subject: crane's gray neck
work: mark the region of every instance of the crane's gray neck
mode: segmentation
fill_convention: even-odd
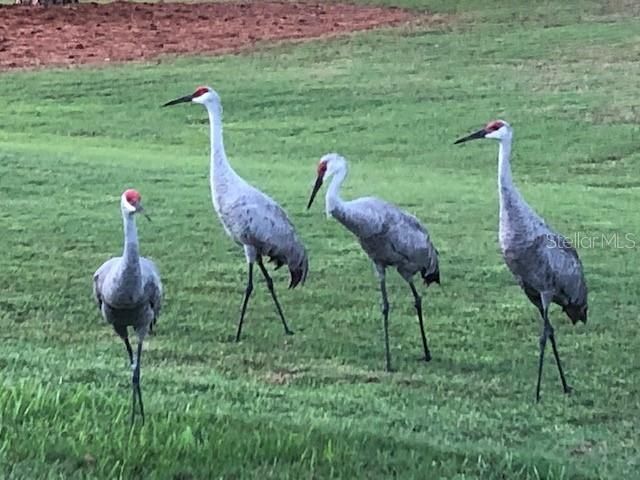
[[[500,208],[499,213],[499,234],[501,245],[503,249],[513,245],[522,239],[527,239],[537,235],[544,224],[543,220],[531,209],[513,183],[510,162],[512,139],[510,136],[500,140],[498,156],[498,179]]]
[[[123,211],[124,235],[124,248],[123,255],[124,269],[133,274],[140,273],[139,246],[136,223],[133,214],[125,211]]]
[[[343,164],[335,173],[327,190],[325,201],[326,213],[329,217],[343,202],[340,196],[340,189],[347,175],[348,171],[346,164]]]
[[[512,181],[512,176],[510,162],[511,150],[512,142],[511,138],[504,138],[499,142],[498,163],[498,183],[501,193],[504,189],[509,190],[514,188]]]
[[[212,186],[214,178],[218,177],[225,177],[229,175],[235,175],[235,173],[229,164],[225,152],[223,140],[222,115],[222,104],[218,101],[214,101],[205,104],[208,112],[210,123],[211,159],[211,163],[210,170]]]
[[[500,210],[500,218],[507,218],[510,212],[517,210],[523,202],[519,193],[513,183],[510,161],[512,140],[509,136],[501,140],[499,145],[498,160],[498,183]]]

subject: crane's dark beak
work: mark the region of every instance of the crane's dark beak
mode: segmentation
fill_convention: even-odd
[[[146,212],[143,207],[139,202],[136,206],[136,208],[135,212],[137,213],[141,213],[147,220],[151,222],[151,218],[150,217]]]
[[[175,105],[180,103],[184,103],[189,102],[193,99],[193,94],[190,94],[185,96],[169,101],[161,106],[164,107]]]
[[[323,178],[322,176],[318,176],[315,183],[308,203],[307,208],[308,209],[310,208],[314,200],[317,193],[322,186],[323,184]]]
[[[465,137],[459,139],[454,142],[454,144],[457,144],[472,140],[484,138],[488,132],[483,128]]]

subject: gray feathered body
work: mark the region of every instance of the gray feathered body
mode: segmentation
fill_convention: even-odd
[[[374,197],[364,197],[355,200],[336,203],[328,212],[357,237],[362,247],[373,262],[384,267],[394,266],[405,280],[410,281],[414,274],[419,273],[427,285],[433,282],[440,283],[437,251],[431,242],[428,234],[417,218],[382,200]]]
[[[587,322],[587,288],[582,265],[576,250],[565,237],[553,231],[544,221],[525,201],[511,182],[509,173],[502,177],[499,194],[500,200],[499,240],[504,261],[531,302],[541,310],[541,294],[547,294],[551,296],[552,301],[562,307],[573,323],[580,321]],[[508,164],[500,168],[507,169]]]
[[[157,321],[161,308],[163,290],[158,269],[152,261],[146,258],[126,255],[122,257],[114,257],[105,262],[95,273],[93,277],[93,291],[95,299],[104,319],[114,327],[119,328],[131,326],[139,333],[146,333],[146,329]]]

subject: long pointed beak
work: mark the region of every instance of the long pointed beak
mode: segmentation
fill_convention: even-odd
[[[457,144],[472,140],[484,138],[485,137],[487,133],[485,129],[481,129],[465,137],[459,139],[454,142],[454,144]]]
[[[310,198],[308,202],[307,208],[308,210],[311,206],[314,200],[317,193],[320,189],[323,184],[323,178],[322,176],[318,176],[314,185]]]
[[[161,106],[164,107],[175,105],[180,103],[184,103],[189,102],[193,99],[193,96],[194,95],[190,94],[185,96],[177,98],[166,103]]]
[[[139,202],[136,206],[136,213],[140,213],[150,222],[151,222],[151,218],[146,212],[143,207]]]

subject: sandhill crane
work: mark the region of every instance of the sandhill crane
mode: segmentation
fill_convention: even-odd
[[[500,120],[489,122],[483,129],[455,141],[456,144],[476,139],[487,138],[499,140],[498,167],[499,210],[499,242],[505,263],[516,279],[528,298],[539,310],[543,324],[539,345],[540,349],[536,395],[536,401],[539,401],[542,371],[546,341],[550,338],[564,392],[568,394],[572,391],[566,381],[557,349],[553,328],[548,317],[548,309],[551,302],[558,304],[574,323],[587,321],[587,288],[580,259],[577,252],[564,237],[551,229],[544,221],[525,201],[512,182],[510,159],[513,134],[513,130],[507,122]]]
[[[104,319],[113,326],[116,332],[124,342],[133,371],[132,380],[133,400],[131,422],[135,420],[136,399],[138,400],[141,417],[144,424],[144,410],[140,386],[140,374],[142,347],[145,336],[160,314],[163,290],[158,269],[152,261],[139,255],[139,247],[137,231],[134,215],[143,212],[140,195],[136,190],[128,189],[122,194],[120,203],[124,226],[124,248],[122,256],[110,259],[100,266],[93,276],[93,293],[99,309]],[[128,327],[133,327],[138,339],[137,352],[134,356],[128,337]]]
[[[198,87],[194,93],[168,102],[162,106],[168,106],[186,102],[191,102],[203,105],[207,110],[210,122],[211,157],[210,170],[210,186],[214,208],[227,234],[243,248],[248,266],[248,277],[236,333],[236,342],[240,340],[241,332],[248,301],[253,290],[253,266],[256,262],[264,277],[286,334],[290,335],[294,333],[288,326],[274,288],[272,279],[263,263],[263,256],[270,257],[270,261],[276,263],[276,270],[286,263],[290,272],[290,281],[289,288],[294,288],[300,283],[304,284],[308,269],[308,259],[306,251],[284,210],[272,199],[249,184],[236,173],[228,162],[223,144],[222,121],[222,106],[219,94],[209,87]]]
[[[340,197],[340,188],[348,173],[347,163],[345,158],[336,153],[328,153],[320,159],[317,170],[317,177],[307,207],[309,209],[325,178],[333,177],[326,194],[325,205],[327,216],[332,216],[357,237],[363,249],[373,263],[379,280],[382,299],[382,307],[386,367],[387,371],[391,371],[391,361],[389,345],[388,322],[389,305],[387,296],[385,274],[387,267],[395,267],[403,278],[410,286],[419,323],[425,361],[430,361],[431,357],[424,329],[421,298],[413,282],[414,274],[419,273],[427,286],[432,282],[440,283],[437,251],[431,242],[427,231],[420,223],[417,218],[382,200],[374,197],[364,197],[349,201],[343,201]]]

